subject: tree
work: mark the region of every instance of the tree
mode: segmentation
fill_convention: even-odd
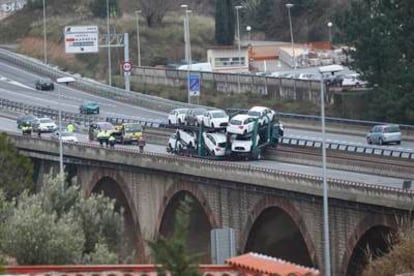
[[[174,232],[170,238],[160,236],[154,241],[147,241],[152,251],[152,254],[157,264],[161,264],[160,273],[166,273],[166,271],[170,272],[172,276],[197,276],[202,275],[198,270],[198,261],[199,255],[190,255],[186,246],[186,239],[188,232],[191,208],[191,201],[188,199],[183,201],[177,210],[174,228]]]
[[[412,228],[407,232],[400,235],[400,240],[391,250],[388,254],[371,261],[364,271],[363,276],[377,276],[396,275],[400,275],[414,271],[414,229]]]
[[[231,0],[222,0],[220,1],[216,1],[215,28],[215,40],[218,45],[233,45],[234,41],[235,29],[235,15],[233,1]]]
[[[99,195],[93,195],[86,199],[82,197],[78,186],[74,185],[66,186],[63,192],[60,179],[47,174],[40,193],[31,195],[26,192],[13,201],[15,207],[11,212],[9,208],[2,208],[9,211],[0,213],[4,219],[0,223],[0,251],[9,256],[13,256],[19,264],[61,264],[102,262],[114,262],[115,258],[120,251],[123,239],[123,215],[115,211],[114,201]]]
[[[341,30],[340,39],[356,50],[350,52],[353,60],[351,64],[352,68],[360,72],[365,79],[375,88],[375,95],[369,105],[369,119],[384,121],[394,121],[404,123],[411,123],[414,119],[414,112],[412,108],[414,85],[414,23],[411,19],[414,15],[414,8],[411,0],[358,1],[353,0],[349,9],[340,14],[335,21]]]
[[[106,1],[104,0],[93,0],[90,4],[90,8],[94,16],[102,18],[106,18],[107,16],[107,8]],[[119,5],[119,0],[108,0],[109,12],[110,16],[113,17],[118,17],[122,14],[121,13]]]
[[[0,171],[0,188],[4,191],[6,200],[10,200],[10,199],[19,195],[24,189],[28,189],[30,192],[34,190],[33,173],[33,164],[29,158],[18,154],[17,150],[12,142],[8,139],[7,134],[3,133],[0,136],[0,167],[2,168]]]
[[[139,0],[138,3],[139,8],[142,12],[142,15],[145,17],[148,27],[157,27],[161,25],[163,17],[164,17],[167,11],[172,10],[176,10],[182,2],[177,0]]]

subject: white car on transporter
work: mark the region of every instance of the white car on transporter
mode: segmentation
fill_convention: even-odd
[[[223,110],[219,109],[213,109],[215,110],[210,110],[206,112],[203,114],[202,123],[204,126],[214,128],[226,128],[229,122],[229,117],[227,113]]]
[[[228,133],[245,135],[252,132],[254,129],[256,119],[246,114],[238,114],[231,118],[227,127],[227,131]]]
[[[168,116],[168,123],[169,125],[176,124],[180,124],[178,125],[184,124],[185,118],[188,108],[176,108],[178,109],[172,109]]]
[[[270,122],[274,119],[275,113],[276,115],[275,111],[267,107],[261,106],[254,106],[248,110],[247,114],[252,117],[254,118],[258,118],[258,122],[260,125],[261,126]]]

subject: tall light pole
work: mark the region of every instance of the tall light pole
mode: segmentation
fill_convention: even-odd
[[[324,254],[325,272],[323,275],[327,276],[331,276],[331,268],[330,251],[329,226],[328,203],[328,189],[326,175],[326,143],[325,120],[325,95],[324,91],[325,86],[324,79],[324,74],[328,73],[333,74],[344,69],[341,65],[330,65],[328,66],[319,67],[320,79],[321,117],[322,145],[322,168],[323,190],[323,221],[324,229],[323,233],[324,237]]]
[[[248,33],[248,40],[250,44],[251,38],[251,26],[247,25],[249,26],[246,26],[246,30]]]
[[[332,28],[333,24],[332,22],[328,22],[327,24],[329,33],[329,41],[331,45],[332,48]]]
[[[190,85],[190,74],[192,61],[191,52],[190,28],[189,21],[189,14],[192,11],[188,9],[188,5],[182,3],[181,8],[185,9],[184,28],[185,49],[185,56],[187,64],[187,91],[188,103],[192,102],[191,101],[190,90],[191,90]]]
[[[292,53],[292,58],[294,69],[295,72],[296,70],[296,63],[295,50],[294,45],[293,32],[291,16],[291,12],[290,11],[291,9],[294,5],[290,3],[287,3],[286,6],[288,10],[288,14],[290,30],[291,41]]]
[[[107,50],[108,68],[108,82],[109,86],[112,86],[112,81],[111,76],[112,78],[111,67],[111,49],[110,44],[111,46],[110,29],[110,15],[109,4],[109,0],[106,0],[107,21]]]
[[[62,133],[62,117],[61,112],[62,114],[61,99],[61,89],[60,84],[64,83],[67,85],[70,83],[74,82],[76,80],[72,77],[61,77],[56,80],[58,89],[58,102],[59,100],[58,109],[59,107],[58,113],[58,117],[59,123],[58,121],[59,135],[59,168],[60,166],[59,176],[61,183],[62,193],[64,189],[64,177],[63,158],[63,154]]]
[[[236,6],[235,5],[236,13],[237,29],[237,33],[238,51],[238,62],[239,68],[241,65],[241,50],[240,31],[239,14],[239,10],[244,7],[240,5]],[[240,93],[240,72],[238,72],[237,74],[238,90],[239,95]]]
[[[141,10],[137,10],[135,11],[136,19],[137,37],[137,53],[138,67],[141,67],[141,57],[140,44],[140,40],[139,23],[139,15],[141,12]]]
[[[47,43],[46,20],[46,9],[45,0],[43,0],[43,47],[44,63],[47,64]]]

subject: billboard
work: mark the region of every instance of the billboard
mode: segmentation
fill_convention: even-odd
[[[90,53],[97,53],[99,49],[98,44],[98,37],[99,31],[98,26],[67,26],[64,28],[65,44],[65,52],[69,54]]]

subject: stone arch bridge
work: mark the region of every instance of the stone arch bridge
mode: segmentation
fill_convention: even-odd
[[[323,269],[322,180],[318,177],[288,173],[270,169],[252,168],[248,164],[194,159],[162,154],[143,154],[130,150],[114,150],[83,144],[64,144],[64,160],[68,175],[76,175],[85,197],[94,192],[102,192],[115,199],[124,207],[128,232],[133,245],[141,254],[140,262],[145,262],[149,254],[145,241],[150,240],[159,234],[170,235],[179,203],[187,198],[193,199],[188,244],[196,252],[202,252],[202,262],[210,263],[210,229],[230,226],[236,232],[236,249],[238,254],[253,251],[284,259],[307,266]],[[333,275],[359,275],[365,264],[364,253],[368,247],[373,252],[388,250],[387,237],[404,226],[404,221],[412,223],[414,217],[411,212],[414,204],[414,193],[406,191],[328,179],[329,191],[329,213],[332,265]],[[17,136],[11,136],[21,153],[29,156],[35,161],[40,182],[43,174],[58,165],[59,143],[50,141]]]

